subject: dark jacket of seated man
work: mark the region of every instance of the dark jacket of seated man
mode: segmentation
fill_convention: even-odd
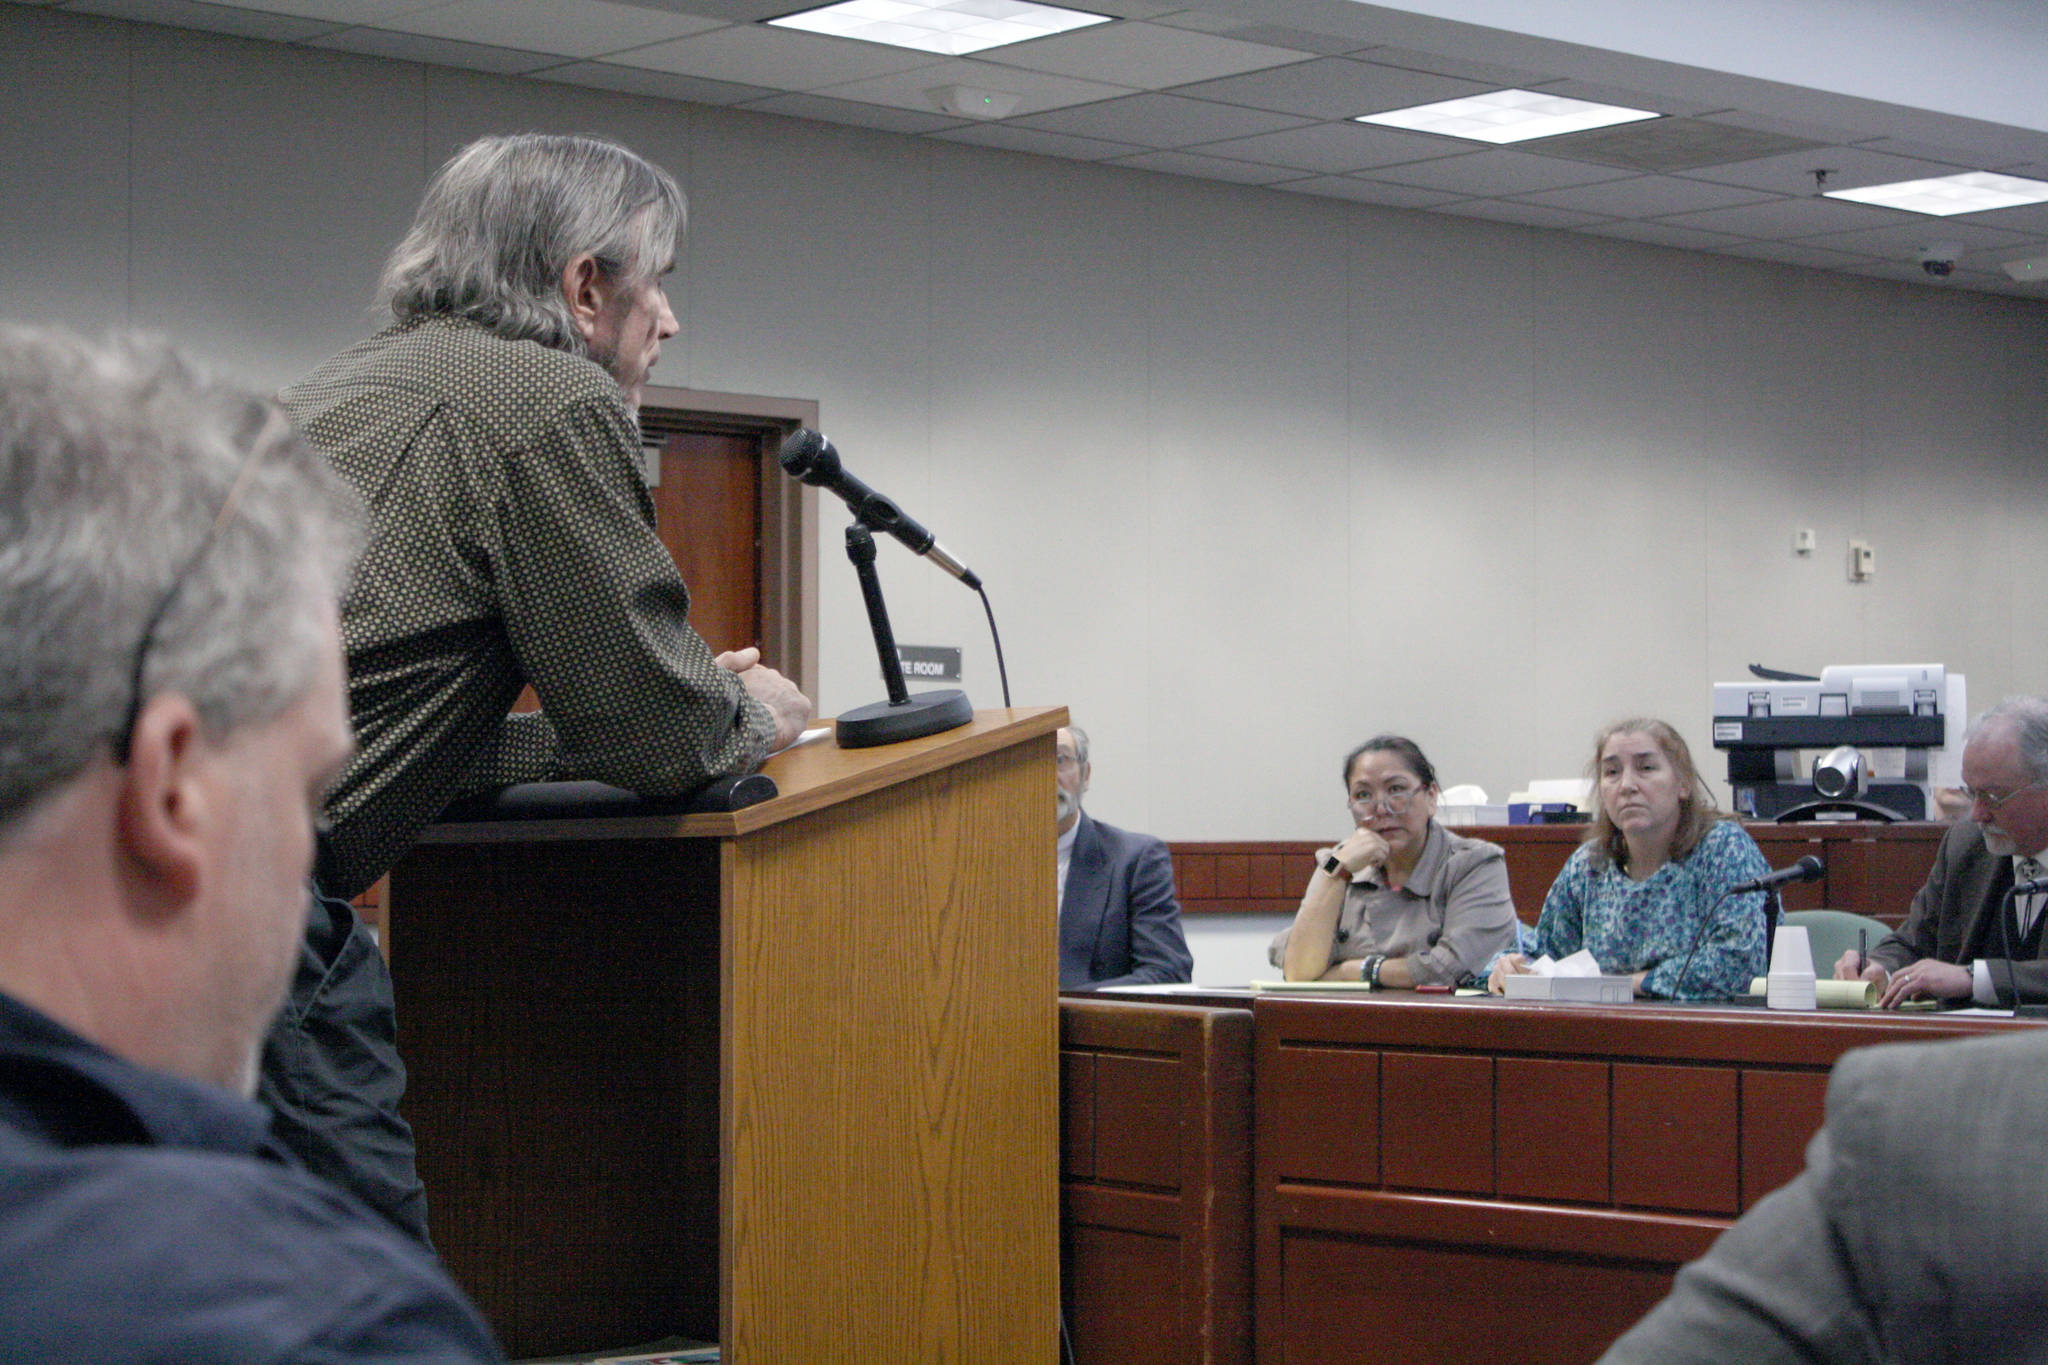
[[[489,1331],[428,1254],[348,1196],[303,1171],[268,1137],[268,1112],[226,1090],[133,1066],[4,994],[0,994],[0,1264],[14,1268],[0,1288],[0,1358],[17,1361],[400,1362],[497,1361]]]
[[[1062,988],[1189,981],[1193,959],[1184,938],[1168,849],[1160,839],[1123,830],[1092,819],[1085,813],[1080,814],[1059,916],[1060,983]]]

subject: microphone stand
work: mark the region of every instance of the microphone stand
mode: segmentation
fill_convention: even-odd
[[[841,748],[873,747],[931,735],[967,724],[973,719],[972,706],[963,690],[951,689],[910,695],[903,679],[897,648],[875,566],[876,546],[864,518],[846,528],[846,550],[860,584],[888,699],[841,714],[835,722],[835,740]]]

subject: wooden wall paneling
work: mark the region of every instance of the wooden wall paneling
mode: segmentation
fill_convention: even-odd
[[[1094,1155],[1097,1081],[1095,1065],[1097,1056],[1092,1052],[1063,1046],[1060,1055],[1062,1104],[1061,1109],[1062,1179],[1084,1181],[1093,1179],[1095,1170]]]
[[[1380,1144],[1382,1174],[1385,1186],[1491,1195],[1495,1190],[1494,1063],[1490,1057],[1431,1053],[1388,1052],[1381,1055]]]
[[[1259,1124],[1256,1133],[1260,1165],[1279,1180],[1303,1180],[1366,1185],[1380,1184],[1380,1053],[1369,1049],[1281,1045],[1254,1051],[1258,1109],[1289,1116],[1284,1124]]]
[[[1081,1362],[1171,1362],[1175,1365],[1243,1365],[1250,1360],[1250,1015],[1246,1010],[1150,1005],[1080,996],[1061,1002],[1062,1048],[1069,1061],[1068,1103],[1086,1108],[1096,1135],[1086,1175],[1070,1160],[1063,1184],[1062,1248],[1068,1321]],[[1068,1151],[1078,1148],[1074,1110],[1066,1114]]]
[[[1604,1061],[1504,1056],[1495,1061],[1497,1093],[1496,1124],[1498,1189],[1502,1197],[1606,1204],[1611,1198],[1610,1068]]]
[[[1186,1071],[1189,1061],[1183,1057],[1139,1057],[1105,1053],[1097,1057],[1095,1108],[1099,1118],[1093,1173],[1098,1180],[1179,1192],[1184,1172]]]
[[[1803,1171],[1805,1148],[1823,1123],[1828,1073],[1822,1070],[1785,1070],[1748,1067],[1741,1072],[1741,1197],[1744,1210]]]
[[[1613,1190],[1617,1204],[1733,1216],[1740,1208],[1738,1075],[1731,1067],[1614,1064],[1613,1070]]]
[[[1496,1365],[1505,1360],[1524,1365],[1585,1365],[1668,1292],[1668,1273],[1660,1265],[1514,1256],[1511,1282],[1504,1277],[1503,1257],[1450,1247],[1397,1245],[1300,1233],[1289,1235],[1284,1252],[1285,1298],[1265,1361],[1277,1365],[1409,1365]],[[1568,1311],[1543,1314],[1540,1326],[1532,1325],[1531,1306],[1540,1304],[1569,1306]]]

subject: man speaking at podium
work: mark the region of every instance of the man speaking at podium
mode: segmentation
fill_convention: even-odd
[[[1161,840],[1099,823],[1083,813],[1082,802],[1091,774],[1086,733],[1076,726],[1057,732],[1059,967],[1061,988],[1190,981],[1193,962],[1182,929],[1169,852]]]
[[[808,699],[750,649],[715,657],[688,621],[689,592],[654,527],[654,509],[639,475],[638,399],[663,342],[678,329],[662,287],[683,227],[684,197],[671,177],[625,148],[593,138],[523,135],[482,138],[459,151],[432,179],[411,229],[388,258],[381,285],[395,324],[332,359],[282,396],[296,423],[370,506],[374,535],[342,610],[358,752],[332,796],[316,876],[328,896],[350,898],[375,882],[454,798],[522,781],[598,779],[648,796],[683,794],[716,777],[751,772],[772,749],[797,737],[812,711]],[[302,971],[307,990],[339,993],[347,1025],[339,1059],[312,1024],[274,1034],[265,1098],[293,1124],[300,1155],[422,1236],[425,1226],[408,1133],[395,1111],[404,1076],[391,1041],[389,982],[370,953],[357,986]],[[316,966],[335,961],[360,929],[344,904],[308,940]],[[540,712],[507,716],[524,684],[541,698]],[[308,1010],[296,993],[287,1023]]]

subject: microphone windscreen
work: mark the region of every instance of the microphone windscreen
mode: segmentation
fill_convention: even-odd
[[[791,476],[809,481],[809,477],[824,455],[831,450],[830,442],[818,431],[807,428],[799,428],[785,439],[780,450],[779,462],[784,471]]]

